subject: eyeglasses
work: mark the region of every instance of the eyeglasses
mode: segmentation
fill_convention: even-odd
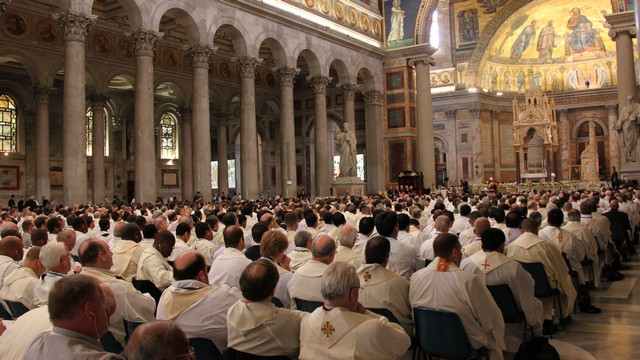
[[[188,345],[188,349],[187,353],[177,355],[178,358],[188,357],[190,359],[195,360],[196,358],[196,356],[194,348],[190,345]]]

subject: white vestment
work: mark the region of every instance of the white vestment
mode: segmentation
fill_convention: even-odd
[[[49,293],[56,282],[64,276],[64,275],[57,273],[51,272],[47,272],[44,276],[39,279],[34,289],[35,295],[35,305],[39,306],[48,304],[48,299]]]
[[[402,328],[397,324],[389,322],[386,318],[368,311],[364,314],[356,313],[344,308],[339,307],[327,310],[323,307],[319,307],[307,317],[301,321],[300,332],[300,360],[313,359],[343,360],[350,359],[396,359],[407,351],[410,345],[410,338]]]
[[[489,350],[491,359],[503,359],[502,350],[505,349],[504,338],[505,327],[501,312],[483,282],[475,275],[460,269],[453,263],[437,256],[429,266],[413,275],[410,282],[409,298],[412,307],[422,307],[434,309],[451,311],[458,314],[466,331],[472,346],[476,348],[485,347]]]
[[[18,262],[14,261],[11,257],[4,255],[0,255],[0,288],[2,287],[4,280],[8,275],[19,267]]]
[[[212,285],[221,285],[225,284],[240,289],[239,279],[242,272],[251,261],[242,252],[235,248],[224,248],[221,254],[214,259],[208,275],[209,283]]]
[[[405,278],[383,267],[379,264],[365,264],[356,270],[360,280],[360,285],[359,302],[363,304],[366,308],[382,308],[387,309],[392,312],[409,336],[413,334],[413,323],[412,310],[408,295],[409,293],[409,281]]]
[[[198,238],[191,247],[190,251],[196,251],[202,254],[205,258],[207,266],[211,266],[213,261],[213,257],[215,253],[219,248],[218,244],[203,238]]]
[[[579,283],[584,285],[584,276],[581,262],[584,258],[586,253],[583,244],[570,232],[561,228],[557,228],[553,226],[548,226],[538,231],[538,236],[555,246],[560,251],[565,254],[570,264],[571,270],[576,271],[578,275]]]
[[[294,273],[288,284],[287,289],[291,302],[290,306],[292,310],[297,308],[294,298],[297,298],[302,300],[306,300],[324,302],[321,294],[322,274],[329,265],[316,260],[310,259]]]
[[[21,316],[0,336],[0,360],[10,360],[23,359],[28,348],[35,338],[41,333],[50,331],[53,327],[49,319],[48,305],[34,308]]]
[[[290,263],[290,268],[292,272],[294,272],[306,263],[312,257],[311,252],[309,249],[302,247],[295,247],[288,255],[291,260]]]
[[[113,253],[113,265],[111,269],[116,275],[122,277],[129,282],[137,274],[137,270],[140,257],[144,249],[137,243],[135,241],[122,239],[111,250]]]
[[[387,237],[390,243],[390,251],[388,269],[408,279],[409,279],[414,272],[424,267],[424,261],[413,246],[399,242],[395,237]]]
[[[215,344],[221,353],[225,351],[227,347],[227,312],[232,305],[242,298],[241,292],[237,289],[224,285],[209,285],[196,280],[183,280],[173,282],[171,286],[164,291],[158,304],[157,313],[157,320],[172,320],[184,331],[188,338],[207,338]]]
[[[333,262],[345,262],[353,266],[357,269],[363,264],[365,263],[364,256],[354,251],[350,248],[340,245],[338,245],[336,254]]]
[[[31,268],[27,267],[20,267],[14,271],[5,278],[4,283],[0,291],[0,299],[22,303],[26,307],[31,310],[36,307],[36,303],[35,288],[39,281],[38,278]]]
[[[168,287],[173,281],[173,271],[171,266],[160,252],[154,247],[149,247],[143,251],[140,257],[136,277],[137,280],[148,280],[154,283],[157,288],[162,291]]]

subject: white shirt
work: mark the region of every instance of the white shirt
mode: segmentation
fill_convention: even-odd
[[[211,266],[213,261],[213,257],[215,253],[219,248],[218,244],[203,238],[198,238],[191,247],[190,251],[196,251],[202,254],[205,258],[207,266]]]
[[[154,283],[155,286],[162,291],[168,287],[174,281],[172,268],[167,261],[158,250],[153,247],[149,247],[143,251],[140,257],[137,270],[136,279],[139,280],[148,280]]]
[[[14,261],[11,257],[4,255],[0,255],[0,289],[3,285],[4,279],[12,272],[17,269],[19,268],[18,262]]]
[[[0,291],[0,299],[23,303],[29,310],[35,308],[35,286],[40,282],[38,278],[31,268],[27,267],[20,267],[7,276]]]
[[[222,253],[215,258],[208,274],[209,282],[212,285],[221,285],[225,284],[239,289],[239,279],[242,272],[251,261],[240,251],[234,248],[223,248]]]
[[[50,331],[53,327],[49,319],[48,305],[34,308],[21,316],[10,326],[7,329],[0,338],[0,360],[8,360],[23,359],[27,350],[35,338],[41,333]]]
[[[185,252],[189,251],[189,246],[181,239],[177,237],[175,237],[175,244],[172,252],[168,258],[167,257],[167,261],[171,261],[172,262],[181,254]]]
[[[405,244],[392,237],[386,237],[390,242],[390,252],[388,268],[392,271],[408,279],[409,279],[413,273],[423,267],[424,267],[424,259],[421,258],[418,253],[412,245]]]
[[[48,304],[48,297],[51,290],[55,283],[59,280],[64,277],[62,274],[51,272],[49,271],[39,280],[34,289],[35,295],[35,305],[39,306]]]

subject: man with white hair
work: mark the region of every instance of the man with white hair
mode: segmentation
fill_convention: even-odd
[[[358,302],[360,283],[356,270],[350,265],[342,262],[330,264],[322,275],[321,293],[324,300],[324,306],[318,308],[308,316],[303,319],[300,326],[300,360],[323,358],[344,359],[348,358],[393,359],[397,358],[406,352],[410,345],[410,338],[398,324],[391,323],[386,318],[366,310],[362,304]]]
[[[69,273],[71,269],[71,259],[68,251],[63,243],[55,242],[43,246],[40,251],[40,260],[42,264],[47,270],[45,274],[39,281],[34,290],[36,296],[35,305],[38,306],[48,303],[49,292],[55,283]]]
[[[288,255],[291,259],[290,264],[290,269],[294,273],[309,260],[312,258],[311,250],[312,242],[312,238],[310,233],[306,231],[301,231],[296,233],[294,237],[294,241],[295,247]]]
[[[311,247],[312,258],[309,260],[294,273],[287,286],[287,290],[291,299],[291,309],[297,309],[295,299],[314,301],[322,301],[321,289],[322,275],[327,266],[334,261],[335,253],[335,242],[329,235],[321,235],[312,241],[312,249]]]
[[[356,228],[345,223],[339,230],[337,238],[338,246],[334,261],[340,261],[348,263],[352,265],[357,269],[364,263],[364,257],[358,253],[352,250],[358,233]]]

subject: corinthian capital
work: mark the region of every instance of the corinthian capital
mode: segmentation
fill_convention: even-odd
[[[255,70],[258,65],[262,63],[263,59],[247,56],[242,57],[238,57],[232,58],[233,62],[240,71],[241,78],[246,79],[255,79]]]
[[[381,91],[377,90],[371,90],[364,93],[364,99],[365,105],[383,105],[383,94]]]
[[[164,34],[150,30],[142,29],[132,32],[127,32],[126,34],[127,38],[133,42],[135,48],[135,52],[136,56],[153,56],[158,42],[160,40],[163,38]]]
[[[280,80],[281,87],[293,87],[294,81],[300,70],[300,69],[292,67],[282,67],[274,70],[276,75]]]
[[[97,16],[93,15],[87,15],[83,13],[78,13],[70,11],[59,13],[53,15],[54,20],[63,30],[64,41],[77,41],[84,42],[90,26],[96,21]]]
[[[338,87],[342,92],[345,101],[353,101],[355,97],[355,92],[359,90],[359,87],[355,84],[351,83],[348,83],[344,84],[339,84]]]
[[[192,68],[208,68],[210,59],[216,52],[217,48],[208,45],[202,44],[197,44],[195,45],[189,45],[184,47],[184,52],[192,57]]]
[[[327,85],[331,82],[332,78],[327,76],[311,76],[307,77],[307,83],[308,81],[313,90],[314,94],[326,93],[326,89]]]
[[[36,86],[31,89],[31,93],[33,94],[34,98],[36,104],[40,104],[45,105],[49,103],[51,95],[55,90],[56,89],[48,87],[42,86]]]

